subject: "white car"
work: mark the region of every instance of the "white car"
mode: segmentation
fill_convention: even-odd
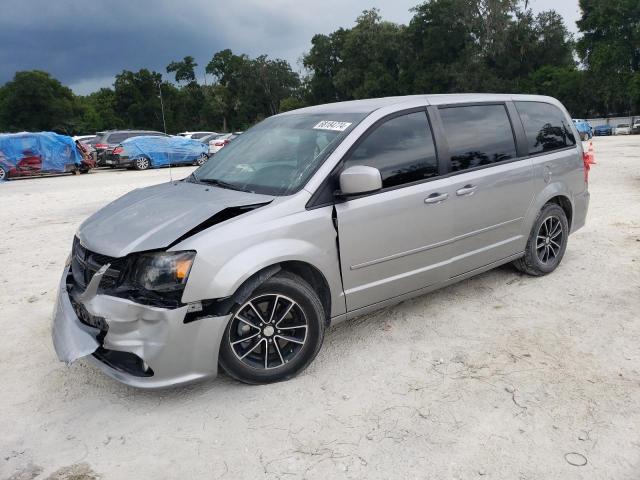
[[[72,137],[74,141],[79,141],[82,143],[88,143],[97,138],[98,137],[94,134],[95,135],[86,135],[74,136]]]
[[[179,133],[176,135],[180,136],[193,139],[200,139],[204,137],[209,135],[216,134],[216,132],[206,131],[200,131],[190,132],[185,132]]]
[[[229,133],[225,134],[221,134],[211,137],[208,142],[209,148],[209,156],[216,153],[238,136],[238,134],[234,133]]]
[[[628,124],[620,124],[615,127],[614,131],[614,135],[630,135],[631,131],[630,125]]]

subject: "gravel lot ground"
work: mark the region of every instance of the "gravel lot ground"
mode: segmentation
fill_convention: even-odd
[[[168,170],[143,172],[102,171],[83,176],[20,180],[0,185],[0,321],[0,478],[23,479],[305,478],[564,479],[639,479],[640,472],[640,291],[640,136],[594,139],[597,163],[591,174],[592,202],[586,227],[571,237],[564,261],[554,275],[531,279],[506,266],[459,284],[331,329],[319,356],[306,372],[289,382],[251,388],[224,377],[185,388],[147,392],[122,386],[83,362],[67,367],[57,361],[50,339],[50,319],[56,286],[76,228],[86,216],[130,189],[168,180]],[[174,177],[185,177],[191,168],[172,169]]]

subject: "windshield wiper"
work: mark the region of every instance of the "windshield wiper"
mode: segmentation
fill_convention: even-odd
[[[197,180],[198,182],[212,185],[227,189],[245,192],[248,190],[245,190],[236,185],[228,183],[218,179],[208,178],[198,178]]]

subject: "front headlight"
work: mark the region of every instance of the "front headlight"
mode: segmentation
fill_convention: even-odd
[[[133,268],[132,277],[134,283],[149,291],[162,292],[170,292],[183,289],[186,283],[196,252],[190,251],[185,251],[181,252],[167,252],[147,253],[139,255]]]

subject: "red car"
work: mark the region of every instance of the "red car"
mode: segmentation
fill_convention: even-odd
[[[5,134],[0,135],[0,181],[6,180],[10,178],[39,175],[50,173],[85,173],[95,167],[95,161],[88,153],[85,147],[78,142],[74,142],[70,137],[59,135],[49,132],[35,133]]]

